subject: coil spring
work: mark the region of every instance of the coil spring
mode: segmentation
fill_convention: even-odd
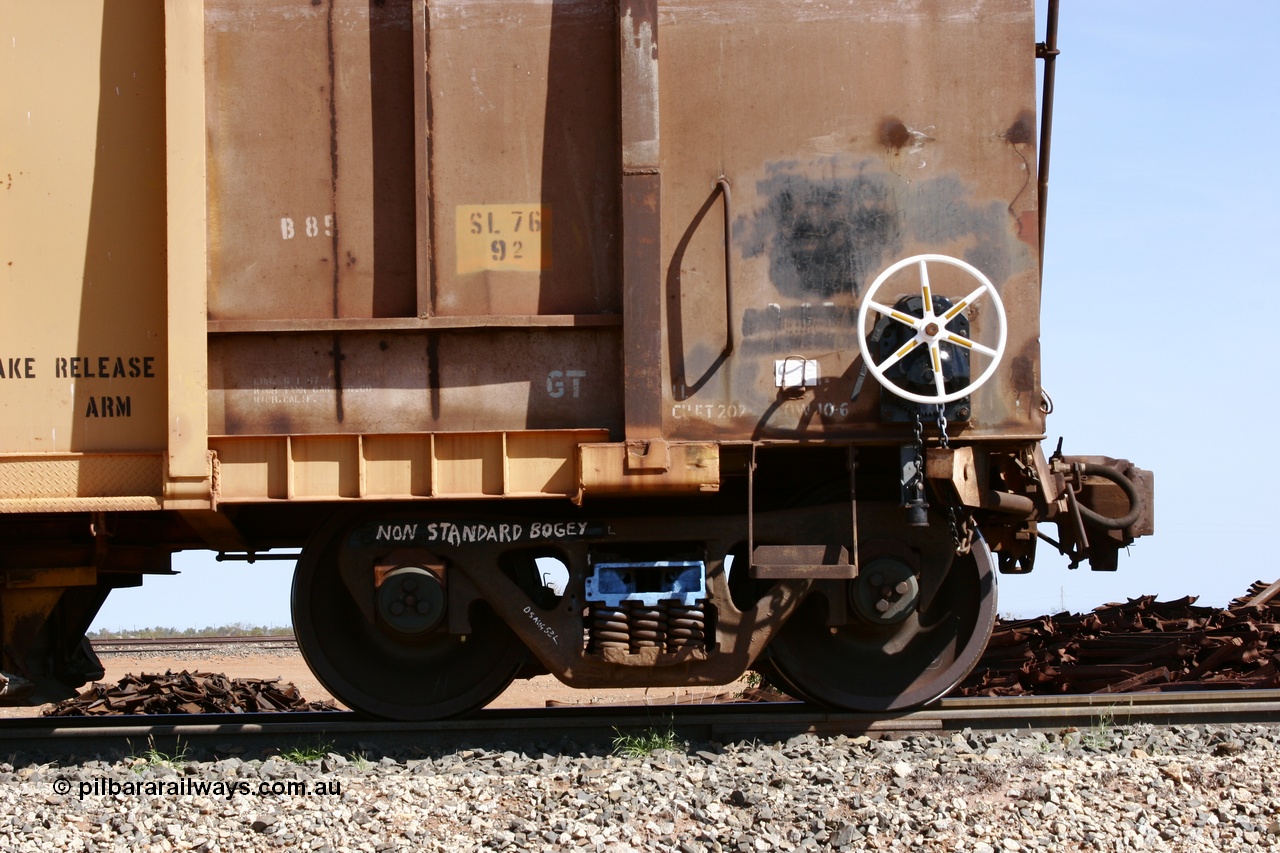
[[[656,607],[646,607],[640,602],[628,602],[631,620],[631,646],[633,651],[643,647],[664,647],[667,634],[667,616],[663,605],[667,602],[660,602]]]
[[[606,607],[602,605],[592,605],[589,624],[589,647],[594,649],[611,648],[628,648],[630,644],[630,626],[627,612],[623,609]]]
[[[699,647],[705,645],[707,620],[705,604],[685,605],[672,601],[663,601],[649,607],[640,602],[623,602],[620,607],[613,608],[598,604],[591,606],[588,619],[587,642],[588,648],[595,650],[610,648],[627,649],[634,652],[642,648],[659,648],[665,651],[673,651],[686,647]]]
[[[705,644],[706,628],[706,612],[704,604],[686,605],[671,602],[668,611],[667,647],[672,650],[687,646],[701,646]]]

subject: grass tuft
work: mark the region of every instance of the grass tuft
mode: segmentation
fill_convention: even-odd
[[[186,762],[188,755],[188,747],[178,741],[176,750],[172,755],[157,748],[153,737],[148,736],[148,748],[128,757],[127,761],[132,764],[132,768],[135,773],[143,773],[147,768],[160,767],[166,767],[178,769]]]
[[[670,722],[665,732],[651,728],[640,734],[624,733],[614,727],[615,735],[612,753],[616,756],[627,758],[645,758],[657,750],[682,751],[684,744],[678,738]]]
[[[330,741],[326,743],[317,743],[312,746],[295,746],[279,753],[278,757],[291,763],[298,764],[304,764],[322,759],[332,751],[333,745]]]
[[[1121,727],[1117,725],[1113,709],[1108,709],[1095,717],[1093,725],[1087,730],[1081,732],[1080,741],[1082,746],[1097,752],[1108,751],[1114,747],[1117,733]]]

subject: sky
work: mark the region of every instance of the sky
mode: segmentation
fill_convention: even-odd
[[[1280,4],[1268,1],[1213,4],[1175,0],[1064,0],[1060,16],[1042,312],[1042,382],[1056,406],[1048,421],[1047,453],[1063,435],[1065,453],[1123,457],[1155,473],[1156,535],[1136,541],[1113,574],[1073,570],[1043,542],[1032,574],[999,578],[1000,613],[1012,617],[1076,611],[1148,593],[1167,599],[1195,594],[1205,604],[1223,606],[1255,581],[1280,579],[1269,497],[1280,446],[1280,372],[1267,313],[1278,314],[1280,275],[1273,260],[1280,188],[1280,66],[1273,60],[1273,41],[1280,36]],[[179,628],[227,624],[288,625],[292,562],[216,563],[209,553],[176,554],[178,577],[149,578],[142,588],[113,592],[94,623],[94,629],[166,625]],[[1037,2],[1042,40],[1045,2]],[[1245,321],[1252,317],[1265,324],[1255,331]]]

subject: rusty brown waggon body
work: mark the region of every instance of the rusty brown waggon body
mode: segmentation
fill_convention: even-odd
[[[1120,459],[1046,456],[1039,355],[1040,217],[1035,11],[1030,0],[793,3],[788,0],[195,0],[78,2],[73,16],[3,0],[0,24],[0,574],[6,696],[51,696],[101,671],[82,637],[107,592],[168,571],[172,551],[206,547],[233,557],[300,548],[292,610],[303,653],[324,683],[349,706],[392,718],[442,717],[479,707],[515,677],[548,670],[572,686],[725,684],[754,668],[807,699],[845,708],[897,708],[929,700],[951,688],[977,661],[995,618],[995,571],[1030,571],[1040,524],[1057,522],[1061,549],[1113,569],[1117,549],[1152,528],[1151,476]]]

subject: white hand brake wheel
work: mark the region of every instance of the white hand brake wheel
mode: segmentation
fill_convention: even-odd
[[[923,404],[945,404],[965,397],[989,379],[997,368],[1006,346],[1007,327],[1004,309],[995,287],[981,271],[962,260],[942,254],[920,254],[897,261],[878,276],[863,296],[857,323],[858,341],[864,363],[878,382],[899,397]],[[875,301],[875,294],[894,274],[912,265],[918,265],[924,316],[918,318]],[[940,314],[935,314],[928,272],[930,263],[954,266],[969,274],[980,285]],[[993,348],[948,330],[946,325],[983,297],[991,303],[998,328],[998,340]],[[911,328],[916,333],[885,360],[877,364],[868,344],[865,330],[868,314],[872,311]],[[989,362],[984,370],[964,387],[946,392],[941,348],[942,343],[950,343],[986,357]],[[909,390],[885,376],[888,369],[922,346],[928,348],[936,394],[922,394]]]

